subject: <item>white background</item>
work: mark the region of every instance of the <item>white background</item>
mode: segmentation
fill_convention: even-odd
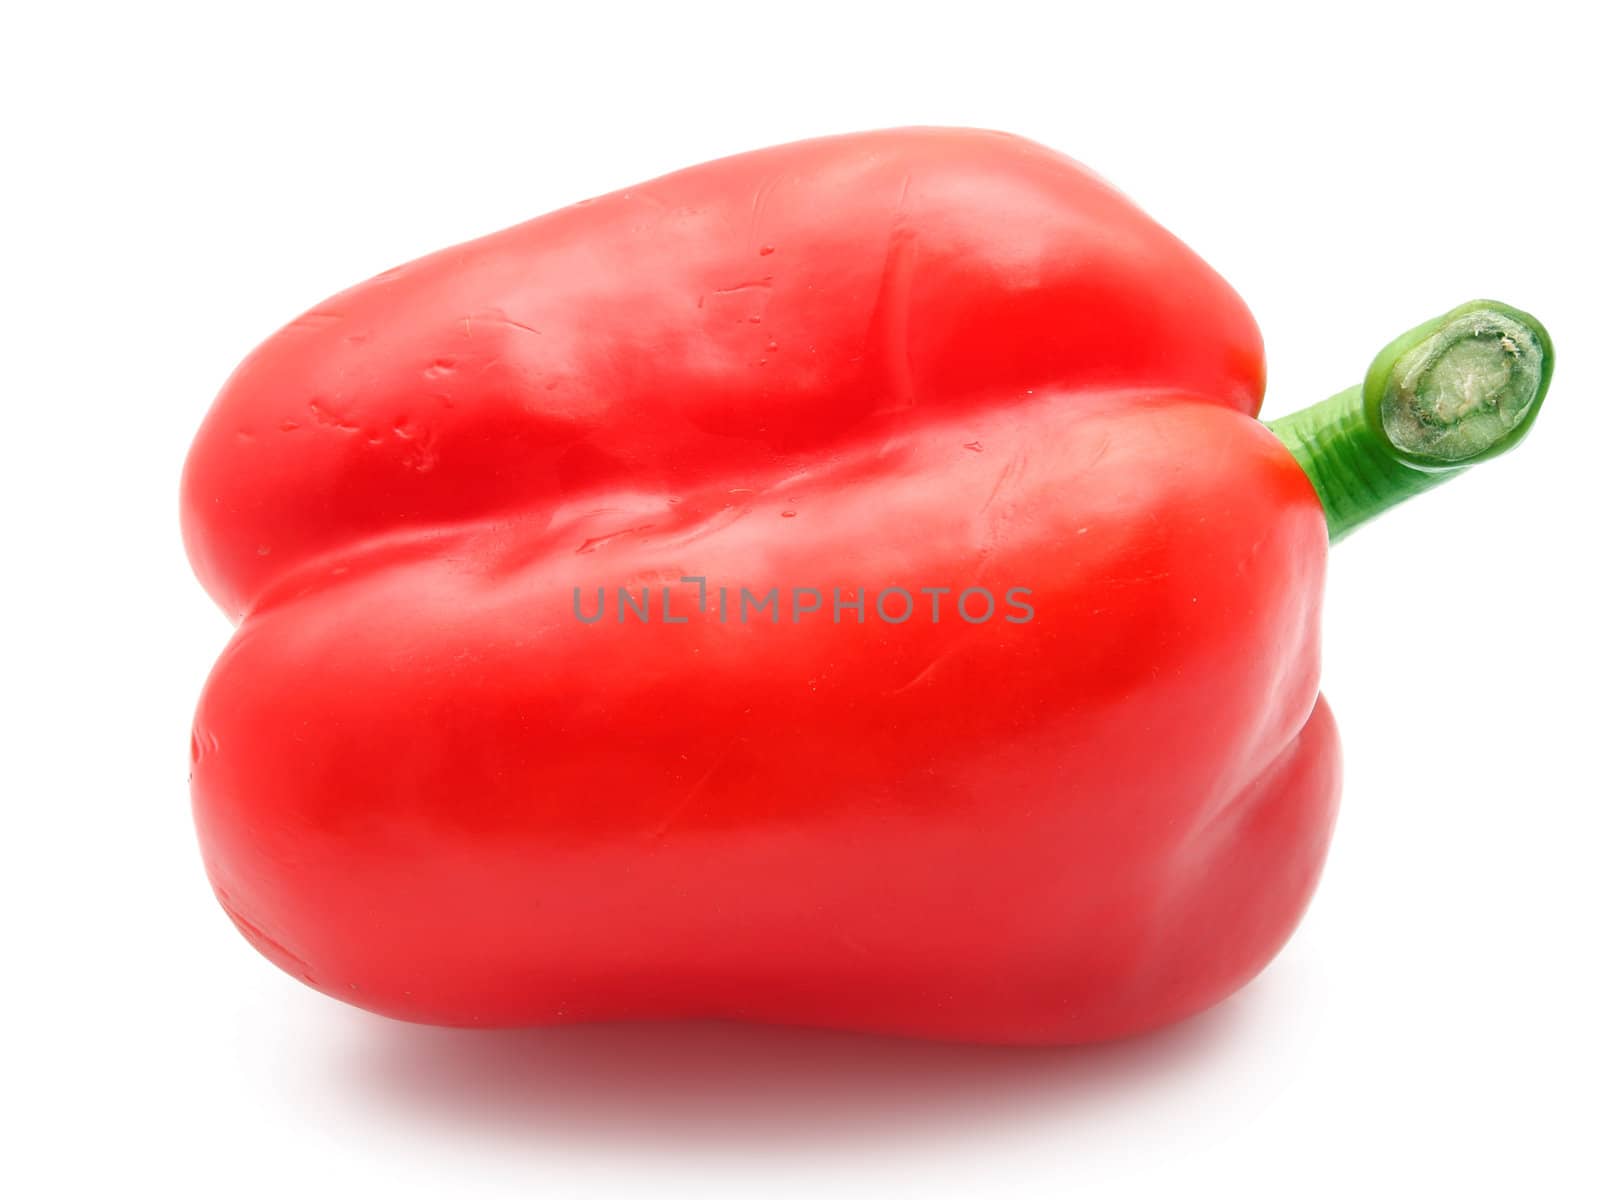
[[[1594,1195],[1597,854],[1594,450],[1597,427],[1594,35],[1577,5],[1185,6],[764,4],[374,6],[11,5],[0,33],[4,141],[3,396],[5,563],[4,1082],[11,1104],[0,1183],[11,1194],[317,1195],[430,1196],[1350,1195],[1353,1191]],[[176,528],[179,463],[211,395],[251,345],[326,294],[421,253],[698,160],[803,136],[904,123],[972,124],[1009,129],[1063,149],[1114,181],[1215,265],[1252,304],[1269,345],[1271,416],[1355,382],[1382,342],[1426,317],[1481,294],[1534,310],[1552,330],[1561,358],[1540,426],[1516,453],[1398,511],[1336,548],[1326,607],[1326,688],[1342,723],[1348,770],[1342,821],[1321,893],[1292,944],[1258,981],[1212,1014],[1142,1041],[1083,1051],[1002,1051],[712,1026],[473,1034],[405,1027],[340,1006],[276,972],[236,935],[207,892],[189,822],[185,781],[188,711],[229,629],[188,574]]]

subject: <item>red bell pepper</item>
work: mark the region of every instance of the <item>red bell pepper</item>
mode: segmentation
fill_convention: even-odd
[[[1323,863],[1340,785],[1336,730],[1318,691],[1318,614],[1329,536],[1509,445],[1531,424],[1554,362],[1546,333],[1526,314],[1484,301],[1422,326],[1380,354],[1366,383],[1270,428],[1256,420],[1264,379],[1261,338],[1240,298],[1194,254],[1096,176],[1041,146],[996,133],[918,128],[808,141],[710,163],[561,211],[387,272],[308,311],[255,350],[227,383],[196,437],[183,480],[183,526],[195,572],[240,627],[205,687],[193,730],[193,798],[206,868],[227,914],[266,957],[326,993],[398,1018],[473,1026],[702,1015],[1019,1044],[1088,1041],[1151,1028],[1214,1004],[1261,970],[1298,923]]]

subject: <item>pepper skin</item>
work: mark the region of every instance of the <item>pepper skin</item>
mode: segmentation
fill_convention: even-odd
[[[303,315],[257,349],[226,384],[194,442],[183,479],[183,531],[196,574],[239,627],[205,688],[194,724],[192,790],[205,867],[227,914],[267,958],[330,995],[405,1020],[480,1027],[641,1018],[720,1017],[1001,1043],[1068,1043],[1122,1036],[1196,1013],[1242,986],[1278,952],[1308,903],[1326,852],[1340,784],[1336,730],[1318,691],[1318,619],[1330,524],[1324,477],[1256,418],[1265,378],[1257,326],[1231,289],[1183,245],[1079,165],[1017,137],[969,130],[909,129],[808,141],[717,161],[560,211],[382,274]],[[776,589],[779,605],[739,620],[739,594]],[[648,621],[617,602],[648,592]]]

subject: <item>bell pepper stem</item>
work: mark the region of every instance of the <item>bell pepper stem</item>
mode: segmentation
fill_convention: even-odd
[[[1401,335],[1376,356],[1363,383],[1268,424],[1303,468],[1322,502],[1332,542],[1385,510],[1513,447],[1529,430],[1547,391],[1554,363],[1553,349],[1546,329],[1528,314],[1493,301],[1473,301]]]

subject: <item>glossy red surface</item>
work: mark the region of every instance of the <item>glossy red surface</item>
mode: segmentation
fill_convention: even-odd
[[[1325,851],[1338,789],[1337,738],[1317,691],[1318,620],[1327,531],[1315,494],[1288,452],[1254,418],[1264,380],[1259,333],[1234,292],[1180,243],[1080,166],[1026,140],[968,130],[899,130],[798,143],[699,166],[419,260],[331,299],[266,341],[230,379],[197,437],[183,480],[184,533],[197,574],[240,627],[204,690],[194,730],[193,798],[206,864],[221,901],[249,939],[277,964],[336,997],[408,1020],[495,1025],[645,1017],[716,1016],[999,1042],[1067,1042],[1127,1034],[1190,1014],[1229,994],[1271,959],[1307,904]],[[817,589],[821,613],[719,620],[717,588]],[[911,620],[882,621],[870,597],[896,585],[915,594]],[[1000,603],[988,622],[960,620],[955,595],[986,586]],[[617,587],[651,590],[651,621],[615,620]],[[869,596],[865,621],[832,621],[832,589]],[[1032,620],[1005,621],[1010,588],[1027,588]],[[593,625],[574,616],[574,588],[589,614],[602,587],[612,607]],[[706,577],[711,601],[703,614],[683,576]],[[936,623],[922,588],[951,587]],[[660,621],[663,585],[682,624]]]

